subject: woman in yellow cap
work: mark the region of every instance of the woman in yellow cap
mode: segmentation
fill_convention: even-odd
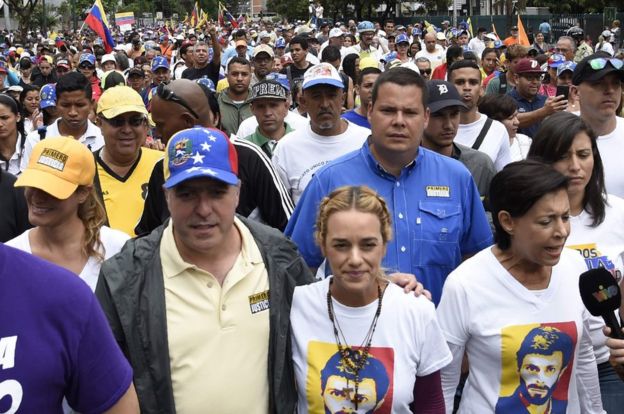
[[[66,137],[59,137],[42,140],[34,148],[27,167],[15,183],[15,187],[24,187],[30,224],[36,226],[10,241],[6,244],[54,263],[77,274],[94,290],[96,285],[100,267],[102,262],[118,252],[129,237],[125,233],[103,226],[106,217],[104,209],[94,192],[95,162],[93,155],[86,146],[74,139]]]

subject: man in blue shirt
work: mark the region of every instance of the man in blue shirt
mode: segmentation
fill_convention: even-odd
[[[371,67],[361,70],[357,78],[356,90],[360,98],[360,106],[352,110],[345,112],[341,117],[360,126],[370,129],[370,124],[368,120],[367,115],[371,97],[372,90],[375,83],[381,72],[378,68]]]
[[[541,68],[537,61],[529,58],[523,58],[517,65],[515,71],[515,78],[516,86],[509,94],[516,102],[518,106],[518,115],[519,125],[518,132],[527,135],[532,138],[537,131],[543,119],[559,111],[565,110],[567,106],[567,101],[563,95],[552,97],[547,97],[538,93],[545,72]]]
[[[459,265],[463,258],[479,251],[492,243],[492,236],[478,192],[470,173],[460,162],[420,147],[420,143],[429,118],[425,81],[415,72],[406,68],[395,68],[380,75],[372,91],[372,101],[368,111],[372,134],[362,148],[335,160],[321,169],[314,175],[302,196],[286,229],[286,234],[292,238],[310,267],[317,268],[324,260],[313,236],[318,206],[322,198],[338,187],[348,185],[367,185],[379,193],[386,201],[392,213],[393,237],[388,246],[383,265],[389,273],[400,272],[415,275],[431,293],[435,304],[439,302],[443,284],[448,274]]]

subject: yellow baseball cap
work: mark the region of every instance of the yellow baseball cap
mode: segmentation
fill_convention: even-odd
[[[379,69],[379,61],[373,57],[372,56],[368,56],[360,59],[359,65],[359,69],[362,70],[370,67]]]
[[[70,197],[80,185],[88,186],[93,184],[96,170],[94,157],[92,153],[85,145],[70,137],[53,137],[40,141],[34,147],[27,167],[18,178],[14,185],[18,187],[33,187],[41,190],[58,199],[64,200]]]
[[[141,97],[135,90],[130,87],[120,85],[108,89],[99,97],[97,108],[97,113],[102,115],[108,119],[114,118],[119,115],[130,112],[138,112],[147,115],[148,113]]]

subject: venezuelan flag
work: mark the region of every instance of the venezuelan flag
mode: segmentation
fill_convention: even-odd
[[[90,10],[88,15],[85,20],[85,24],[87,24],[103,41],[106,53],[111,53],[116,44],[111,34],[105,12],[102,4],[100,0],[95,0],[94,4]]]

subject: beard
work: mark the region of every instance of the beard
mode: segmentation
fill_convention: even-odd
[[[526,399],[530,403],[534,405],[542,405],[546,403],[551,399],[554,389],[546,387],[538,387],[534,385],[530,385],[528,389],[527,386],[523,379],[521,377],[520,382],[520,390],[522,394]],[[536,395],[532,395],[529,390],[533,390],[534,389],[545,390],[546,392],[545,396]]]

